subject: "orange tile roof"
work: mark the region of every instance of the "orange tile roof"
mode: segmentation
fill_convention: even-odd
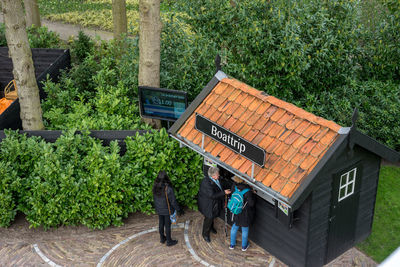
[[[336,140],[341,126],[332,121],[324,119],[284,101],[268,95],[232,78],[224,78],[213,88],[209,94],[190,116],[177,132],[181,137],[201,147],[202,134],[195,129],[195,112],[222,126],[246,140],[260,147],[266,151],[265,163],[262,168],[256,165],[254,169],[254,178],[259,182],[275,191],[284,197],[290,198]],[[204,142],[204,150],[244,174],[251,175],[252,162],[223,145],[205,135]]]

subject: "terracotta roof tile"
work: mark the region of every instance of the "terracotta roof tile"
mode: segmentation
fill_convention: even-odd
[[[245,98],[241,104],[242,105],[246,107],[248,107],[255,99],[255,97],[251,95],[247,95],[249,96]]]
[[[246,109],[241,105],[240,104],[232,114],[232,116],[236,118],[237,119],[239,119],[243,113],[244,113]]]
[[[291,163],[297,166],[298,166],[306,159],[307,155],[308,154],[306,154],[299,152],[298,153],[297,152],[291,160]]]
[[[241,129],[239,130],[237,134],[242,137],[244,137],[251,129],[251,127],[245,123]]]
[[[278,159],[279,161],[279,157],[277,155],[273,154],[268,154],[267,156],[266,154],[265,167],[266,168],[270,169],[277,161]]]
[[[299,151],[292,146],[289,146],[289,147],[284,153],[282,156],[283,159],[287,161],[290,161],[295,155],[295,154]]]
[[[215,87],[213,91],[217,94],[221,95],[222,94],[223,94],[228,86],[228,84],[224,83],[218,83]]]
[[[263,168],[261,168],[261,169],[254,177],[256,180],[262,182],[265,178],[270,170]]]
[[[220,117],[222,113],[217,110],[215,110],[215,111],[211,116],[209,119],[212,121],[215,121],[216,122]]]
[[[288,181],[281,191],[280,194],[283,196],[290,197],[297,188],[298,188],[299,184],[294,183],[290,181]]]
[[[251,161],[246,159],[244,163],[242,164],[238,170],[242,173],[246,173],[250,168],[250,172],[251,170],[252,162]]]
[[[194,141],[197,136],[197,135],[201,135],[202,134],[198,131],[194,129],[191,131],[190,131],[186,137],[188,140],[193,141]]]
[[[250,125],[254,125],[256,123],[260,120],[261,120],[262,117],[263,116],[256,113],[252,113],[254,114],[247,120],[247,124]]]
[[[228,115],[232,115],[241,105],[237,103],[232,102],[232,105],[228,105],[230,106],[228,107],[227,108],[224,112]]]
[[[233,104],[232,102],[226,99],[217,109],[218,111],[223,112],[224,112],[232,106]]]
[[[266,102],[264,102],[257,108],[256,113],[262,115],[260,114],[264,114],[267,109],[271,106],[271,104]]]
[[[306,171],[300,168],[297,168],[296,170],[290,178],[290,181],[294,183],[298,183],[304,178],[307,173]]]
[[[259,115],[259,116],[256,121],[253,125],[253,129],[260,130],[263,128],[268,121],[268,119],[263,116]]]
[[[204,103],[208,104],[209,105],[213,105],[213,104],[219,96],[216,94],[209,94],[203,102]],[[225,99],[224,96],[223,98]]]
[[[224,149],[219,153],[220,159],[220,160],[224,162],[230,157],[231,157],[232,153],[233,154],[235,153],[230,149],[226,147],[224,147]]]
[[[308,140],[308,139],[302,136],[300,136],[296,139],[297,140],[293,142],[292,145],[297,149],[303,146]]]
[[[204,103],[200,105],[200,107],[195,111],[198,113],[202,115],[203,115],[207,112],[210,107],[210,105],[208,105]]]
[[[237,120],[230,129],[233,132],[237,133],[245,124],[245,123],[238,120]]]
[[[283,126],[284,125],[293,119],[294,115],[289,113],[285,113],[277,122],[281,125]]]
[[[286,177],[284,178],[289,178],[294,172],[297,168],[297,166],[290,163],[288,163],[284,169],[283,169],[281,173],[280,171],[281,176]]]
[[[235,89],[233,87],[229,86],[227,86],[221,95],[226,98],[228,98]]]
[[[310,139],[301,147],[300,152],[307,154],[309,154],[312,149],[313,149],[316,144],[316,142],[314,140]]]
[[[267,173],[266,173],[264,177],[262,178],[265,178],[261,180],[263,184],[269,187],[273,182],[279,175],[279,174],[272,171],[271,171]]]
[[[284,131],[278,136],[279,140],[282,141],[283,141],[289,137],[292,132],[292,130],[290,130],[285,127]]]
[[[310,137],[312,136],[319,130],[320,126],[315,124],[312,124],[301,134],[306,137]]]
[[[239,156],[237,153],[233,153],[230,157],[225,160],[225,163],[232,166],[232,164],[236,162],[237,161],[241,161],[239,160],[244,157]]]
[[[224,125],[226,121],[230,118],[230,116],[224,113],[221,113],[221,114],[217,121],[215,122],[219,125]]]
[[[194,114],[192,114],[187,121],[184,126],[184,127],[181,128],[178,133],[183,137],[186,138],[186,137],[189,133],[194,127],[195,122],[195,118]]]
[[[314,122],[323,126],[327,127],[336,132],[338,132],[340,130],[341,126],[332,121],[327,120],[320,117],[316,117],[315,121]]]
[[[210,107],[206,113],[205,112],[204,117],[209,118],[217,111],[216,108],[215,108],[212,106],[210,106]]]
[[[310,155],[301,163],[300,168],[301,168],[305,170],[308,170],[317,160],[317,158],[316,158],[311,155]]]
[[[325,151],[327,147],[328,146],[321,143],[317,143],[311,151],[310,154],[315,157],[318,157],[321,153]]]
[[[281,133],[285,130],[285,128],[276,123],[274,123],[274,124],[270,129],[268,132],[268,134],[272,137],[279,137]]]
[[[295,132],[291,132],[288,137],[284,140],[285,143],[290,145],[294,143],[298,138],[299,136],[300,138],[300,134],[299,134]]]
[[[259,145],[259,144],[264,137],[265,139],[265,135],[261,133],[258,133],[258,134],[252,141],[253,144],[258,145]]]
[[[248,107],[248,108],[250,111],[254,111],[257,110],[260,105],[261,105],[262,101],[256,98],[255,98],[253,102],[252,100],[252,102]]]
[[[259,144],[260,147],[265,148],[269,146],[274,140],[275,139],[269,136],[267,134],[261,141]]]
[[[287,112],[283,109],[279,109],[269,118],[273,121],[277,121]]]
[[[205,150],[208,151],[212,151],[214,148],[218,143],[217,141],[211,140],[205,145]]]
[[[217,157],[221,151],[225,148],[225,146],[219,143],[211,150],[213,151],[209,152],[215,157]]]
[[[247,159],[246,158],[242,156],[238,156],[234,162],[230,164],[233,168],[238,169],[244,164]]]
[[[334,140],[335,140],[335,139],[337,135],[338,134],[332,131],[330,131],[322,138],[321,138],[320,142],[323,144],[328,145]]]
[[[280,159],[273,165],[272,170],[278,173],[281,173],[286,166],[287,164],[288,166],[288,162],[284,160],[282,158]]]
[[[229,97],[227,98],[231,101],[235,101],[237,98],[241,93],[241,91],[239,90],[233,90]],[[239,102],[238,102],[239,104],[241,103]]]
[[[254,145],[254,142],[252,141],[259,133],[260,132],[253,129],[250,129],[244,137],[247,140],[253,143]]]
[[[250,95],[244,92],[241,92],[237,98],[235,100],[236,103],[242,104],[242,102]]]
[[[219,96],[215,99],[214,103],[210,104],[212,105],[216,108],[220,107],[223,103],[226,103],[224,102],[228,100],[225,97]]]
[[[264,134],[268,134],[268,133],[270,129],[274,124],[274,122],[272,121],[268,121],[263,127],[260,131]]]
[[[272,153],[275,149],[281,142],[279,140],[275,139],[273,139],[272,143],[264,150],[268,153]]]
[[[267,118],[269,118],[279,109],[276,106],[272,105],[265,111],[263,115]]]
[[[301,125],[299,125],[294,129],[297,133],[301,134],[309,127],[310,123],[311,122],[305,121],[304,121],[299,124]]]
[[[255,178],[261,170],[266,170],[260,167],[256,164],[254,164],[254,170],[253,177]],[[246,172],[246,174],[250,176],[251,178],[251,174],[252,168],[250,167]]]
[[[223,125],[224,128],[229,129],[235,124],[237,120],[233,117],[231,117],[233,116],[229,117]]]
[[[254,114],[254,112],[250,112],[246,110],[246,112],[245,112],[240,116],[239,120],[243,122],[247,122]]]
[[[202,134],[201,132],[200,134],[200,132],[196,130],[195,132],[197,132],[197,133],[193,138],[191,141],[195,144],[201,146]]]
[[[294,129],[299,125],[300,125],[301,122],[302,124],[303,119],[297,118],[295,117],[294,119],[288,122],[285,126],[289,129]]]
[[[314,140],[318,142],[320,141],[323,136],[325,136],[325,135],[329,130],[329,128],[325,127],[320,128],[317,132],[316,132],[312,138]]]
[[[278,176],[271,185],[271,188],[277,192],[280,192],[284,186],[287,182],[287,179],[283,178],[285,177],[279,176]]]
[[[282,142],[276,149],[274,152],[277,156],[282,156],[286,151],[287,150],[288,150],[290,146]]]

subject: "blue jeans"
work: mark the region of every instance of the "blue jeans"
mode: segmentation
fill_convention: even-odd
[[[236,244],[236,240],[237,232],[240,226],[237,226],[235,223],[232,225],[230,237],[231,239],[230,244],[231,246],[235,246]],[[248,237],[249,227],[241,227],[242,229],[242,248],[244,248],[247,246],[248,242]]]

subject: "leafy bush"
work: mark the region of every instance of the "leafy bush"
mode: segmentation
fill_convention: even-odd
[[[61,41],[58,34],[52,31],[49,31],[47,27],[43,26],[38,28],[39,27],[37,27],[32,26],[27,28],[28,39],[30,44],[31,49],[32,48],[57,48],[61,46]],[[5,35],[5,25],[4,23],[0,23],[0,46],[7,46],[7,43]]]
[[[12,185],[13,181],[17,179],[16,175],[16,171],[11,168],[11,164],[8,162],[0,161],[0,178],[1,176],[0,183],[0,227],[8,227],[14,219],[16,212],[16,203],[15,199],[13,195]]]
[[[71,47],[71,55],[74,61],[78,64],[82,63],[87,56],[93,54],[94,48],[94,43],[90,38],[88,35],[84,34],[84,32],[83,31],[79,31],[78,36],[78,38],[73,40],[70,45]]]
[[[51,31],[50,32],[46,26],[38,27],[32,26],[27,28],[28,39],[30,44],[31,49],[32,48],[56,48],[60,47],[61,41],[58,34],[55,32]]]
[[[126,138],[127,151],[124,156],[120,156],[120,149],[116,141],[111,142],[110,146],[103,146],[100,140],[90,137],[88,131],[77,136],[72,129],[60,136],[55,143],[47,143],[36,137],[28,138],[15,132],[6,132],[7,137],[0,144],[0,173],[2,178],[0,182],[0,201],[1,227],[8,226],[13,219],[17,210],[25,213],[27,219],[33,227],[43,226],[45,229],[62,225],[75,225],[82,224],[93,229],[99,229],[112,225],[121,225],[123,219],[131,212],[135,211],[147,213],[154,213],[152,193],[151,189],[155,178],[159,170],[163,169],[167,171],[173,182],[178,201],[184,206],[195,208],[196,201],[193,197],[197,192],[201,175],[201,156],[185,148],[180,148],[178,143],[169,137],[165,130],[151,132],[142,136],[138,135]]]

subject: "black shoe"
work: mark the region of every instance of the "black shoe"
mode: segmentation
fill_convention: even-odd
[[[166,237],[165,236],[161,236],[160,239],[160,243],[164,244],[166,241]]]
[[[211,241],[209,237],[205,236],[203,236],[203,238],[206,242],[210,243]]]
[[[215,234],[217,234],[217,232],[215,228],[211,228],[211,232]]]
[[[179,242],[176,240],[172,240],[168,242],[167,242],[166,246],[173,246],[177,244]]]

